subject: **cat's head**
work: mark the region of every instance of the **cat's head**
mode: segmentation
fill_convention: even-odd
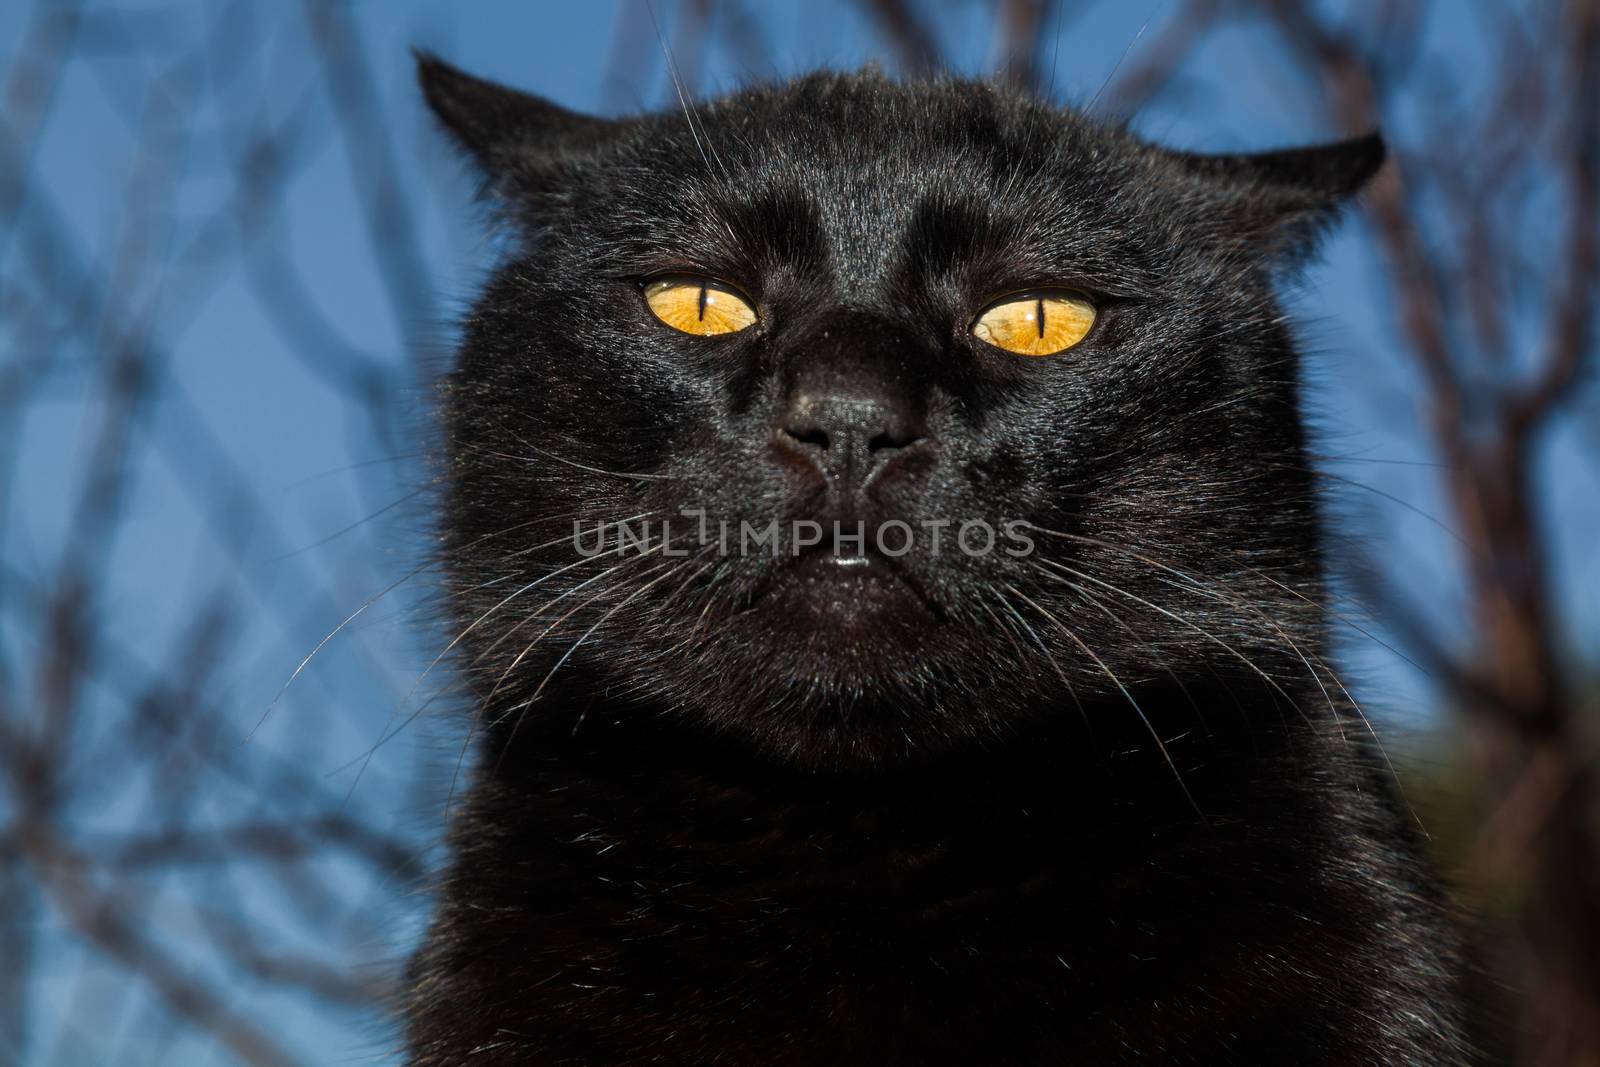
[[[1164,150],[1065,110],[971,81],[899,84],[876,75],[818,75],[660,114],[612,121],[581,116],[422,57],[421,82],[433,111],[474,160],[513,243],[466,322],[459,366],[445,384],[450,489],[444,535],[464,659],[492,718],[513,723],[576,676],[624,704],[693,717],[804,765],[859,764],[1024,733],[1047,718],[1131,715],[1140,688],[1170,679],[1272,680],[1318,645],[1310,602],[1320,569],[1315,496],[1303,449],[1295,357],[1272,286],[1383,159],[1377,137],[1260,156],[1201,156]]]

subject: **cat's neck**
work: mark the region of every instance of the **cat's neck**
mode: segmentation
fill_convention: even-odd
[[[1086,707],[1082,712],[1099,720],[1092,731],[1071,703],[1059,709],[1059,726],[942,757],[881,768],[795,769],[742,743],[708,734],[689,717],[644,705],[576,701],[553,703],[489,745],[479,772],[493,803],[530,825],[583,826],[583,832],[646,854],[714,852],[733,865],[822,861],[851,863],[862,849],[914,854],[981,845],[987,855],[1069,833],[1083,849],[1120,851],[1130,834],[1185,835],[1233,820],[1240,811],[1260,810],[1264,793],[1292,795],[1292,779],[1318,757],[1315,736],[1280,715],[1264,695],[1258,708],[1241,706],[1237,689],[1144,695],[1147,724],[1125,707]]]

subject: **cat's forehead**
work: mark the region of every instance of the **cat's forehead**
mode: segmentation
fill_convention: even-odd
[[[906,86],[871,77],[832,77],[804,80],[781,90],[752,92],[656,118],[647,150],[649,186],[636,188],[665,219],[653,232],[664,241],[693,246],[671,249],[683,255],[772,255],[825,260],[829,270],[862,283],[886,278],[904,267],[908,257],[941,260],[989,255],[1092,257],[1112,236],[1125,241],[1139,222],[1119,196],[1137,162],[1130,142],[1071,113],[1027,101],[983,84],[954,82]]]

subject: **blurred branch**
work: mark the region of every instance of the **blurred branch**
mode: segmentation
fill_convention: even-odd
[[[998,0],[998,19],[1000,42],[998,72],[1000,76],[1014,85],[1035,92],[1043,90],[1039,58],[1043,43],[1043,31],[1056,5],[1046,0]]]
[[[231,988],[296,990],[371,1013],[392,992],[384,974],[363,974],[362,955],[388,934],[362,896],[385,884],[409,889],[425,877],[420,850],[382,830],[308,768],[262,745],[244,749],[228,692],[241,625],[284,634],[284,664],[304,655],[307,605],[337,619],[343,595],[310,559],[295,558],[289,525],[211,423],[212,413],[168,370],[180,333],[231,280],[257,283],[242,291],[276,313],[292,352],[329,378],[368,435],[365,451],[395,452],[395,391],[405,374],[346,343],[303,288],[283,295],[262,279],[265,271],[299,272],[274,244],[308,127],[331,116],[346,136],[353,182],[364,205],[374,271],[388,286],[398,336],[421,352],[433,302],[376,92],[347,55],[333,56],[283,120],[279,81],[263,82],[261,99],[224,107],[239,65],[227,50],[260,46],[254,34],[223,34],[167,50],[150,71],[147,20],[110,11],[79,18],[76,5],[41,3],[8,77],[0,143],[0,315],[9,350],[0,370],[0,503],[10,504],[21,473],[31,410],[52,384],[83,392],[77,449],[61,427],[49,467],[69,505],[47,557],[21,567],[19,511],[0,506],[0,860],[0,1062],[79,1062],[82,1040],[102,1059],[107,1035],[67,1017],[50,1036],[34,1031],[44,988],[67,1013],[107,1009],[90,968],[62,947],[80,944],[118,968],[117,1002],[145,1010],[134,1053],[164,1060],[163,1042],[216,1043],[239,1063],[294,1064],[297,1035],[268,1028],[258,1010],[229,1004]],[[52,87],[65,67],[91,54],[136,63],[113,77],[95,68],[102,89],[139,88],[110,104],[134,145],[109,251],[92,246],[62,188],[35,174]],[[131,649],[159,639],[157,629],[127,633],[119,553],[146,479],[163,457],[232,576],[185,604],[180,572],[167,576],[171,605],[179,617],[171,661],[150,663]],[[233,186],[212,210],[189,215],[203,160],[220,159]],[[331,51],[352,49],[350,29],[335,12],[322,37]],[[342,714],[336,705],[294,732],[311,741]],[[285,948],[293,927],[320,947],[316,957]],[[391,664],[373,662],[367,681],[382,699]],[[329,881],[330,860],[363,876]],[[164,916],[161,901],[179,901],[178,922]],[[296,591],[291,601],[276,593],[286,579]],[[264,263],[253,277],[237,267]]]
[[[366,232],[389,297],[392,317],[412,354],[427,350],[422,328],[435,320],[432,285],[414,233],[414,222],[389,133],[367,65],[360,38],[353,27],[350,9],[342,5],[307,0],[303,9],[320,55],[333,113],[345,142],[347,163],[358,201],[366,205]]]
[[[1563,403],[1586,371],[1592,371],[1596,308],[1600,298],[1600,3],[1569,0],[1570,55],[1571,131],[1565,155],[1565,185],[1570,206],[1563,291],[1554,307],[1544,366],[1534,383],[1512,402],[1511,429],[1519,441],[1543,426]]]
[[[900,67],[913,77],[927,77],[943,69],[944,63],[940,48],[931,28],[906,0],[861,0],[863,8],[876,22],[886,41],[894,50]]]
[[[4,94],[3,120],[0,124],[0,236],[0,254],[5,251],[33,172],[33,154],[61,70],[72,53],[81,17],[79,3],[55,3],[37,0],[32,9],[30,24],[17,48],[17,58],[7,79]]]
[[[298,1062],[275,1039],[228,1007],[201,982],[190,977],[182,966],[167,956],[123,919],[121,903],[114,894],[97,893],[86,876],[87,862],[35,828],[23,828],[21,845],[51,896],[86,941],[144,979],[176,1013],[209,1032],[246,1063],[266,1067],[292,1067]]]
[[[427,872],[413,849],[380,834],[356,818],[341,814],[328,814],[282,823],[256,823],[195,830],[186,828],[149,832],[98,843],[91,851],[101,858],[100,863],[110,869],[131,869],[180,864],[229,862],[254,856],[282,862],[328,851],[330,846],[340,846],[362,855],[378,868],[406,881],[420,881]]]
[[[1140,50],[1133,63],[1119,73],[1114,73],[1111,82],[1100,92],[1097,110],[1115,121],[1126,120],[1148,105],[1170,83],[1183,62],[1203,40],[1222,13],[1222,0],[1186,0],[1166,22],[1156,38]]]

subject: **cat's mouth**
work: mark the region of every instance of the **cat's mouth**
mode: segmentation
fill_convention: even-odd
[[[877,552],[843,553],[822,546],[802,554],[778,568],[757,598],[780,610],[798,613],[807,623],[853,630],[869,628],[890,620],[897,623],[938,621],[938,609],[915,578],[893,559]]]

